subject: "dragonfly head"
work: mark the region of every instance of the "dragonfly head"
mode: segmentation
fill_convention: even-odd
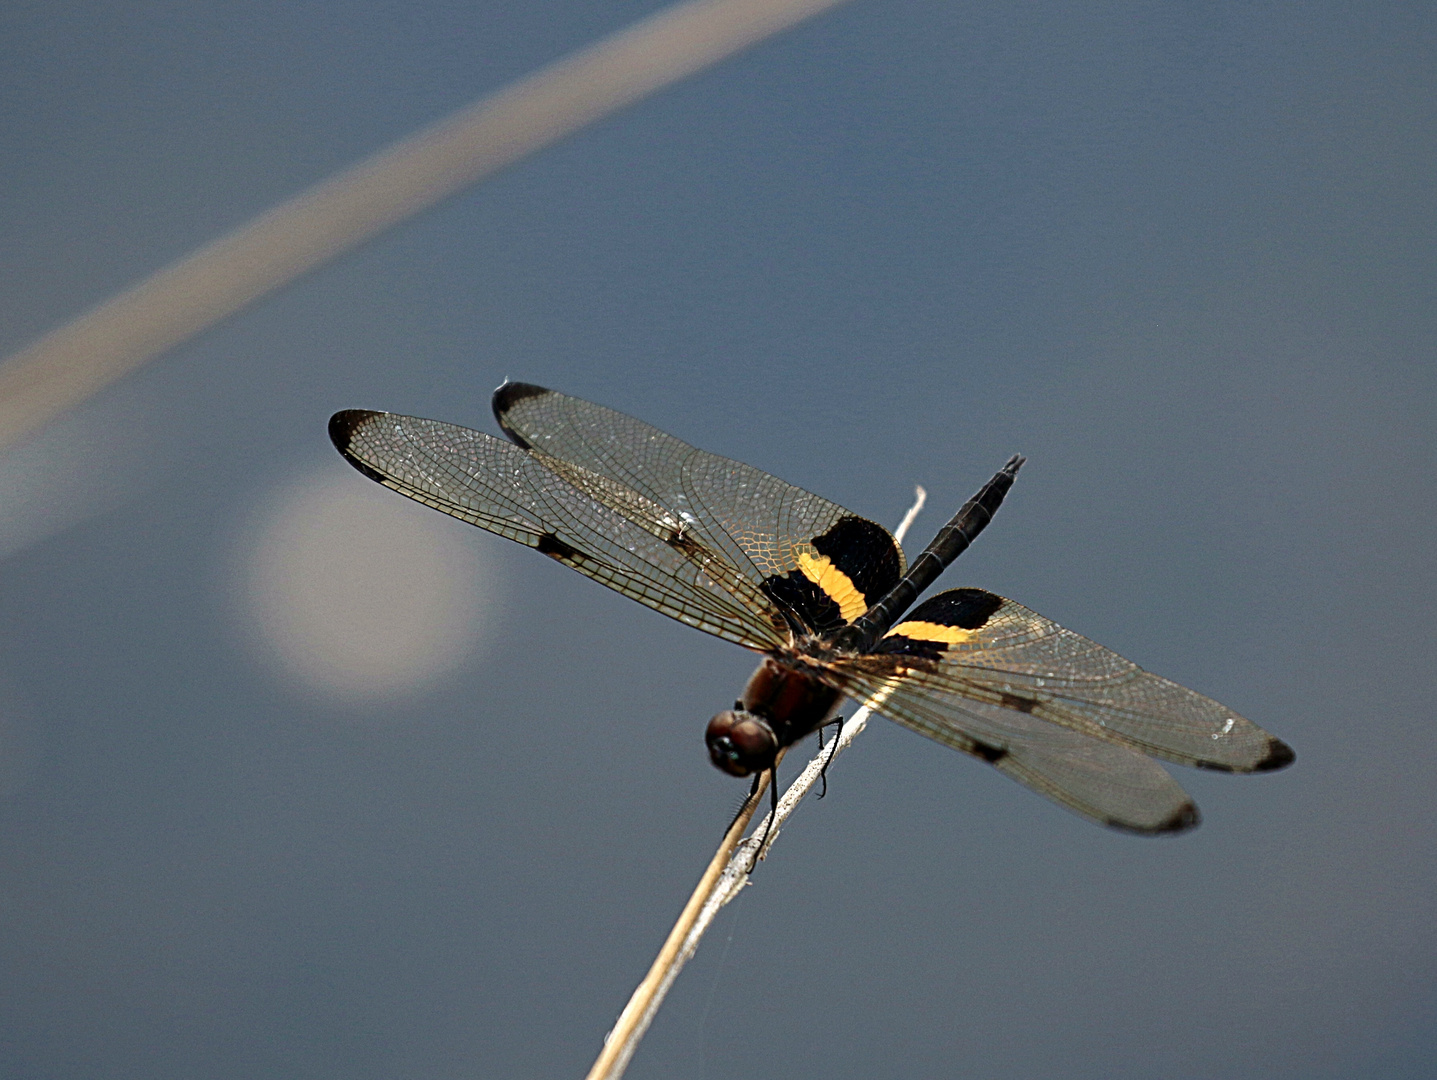
[[[759,716],[743,710],[725,710],[714,717],[708,725],[705,738],[711,760],[716,767],[733,776],[743,777],[772,767],[778,751],[778,739],[771,726]]]

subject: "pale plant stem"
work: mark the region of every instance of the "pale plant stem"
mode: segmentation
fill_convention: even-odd
[[[267,211],[241,227],[160,270],[11,355],[0,368],[0,449],[14,442],[126,374],[230,316],[261,297],[450,196],[599,119],[836,5],[843,0],[686,0],[581,49],[448,116]]]
[[[842,753],[865,728],[869,715],[887,696],[881,692],[858,709],[842,726],[836,737],[839,745],[822,748],[778,800],[777,812],[770,828],[767,814],[746,840],[737,842],[767,790],[768,774],[763,775],[759,786],[727,833],[666,939],[647,975],[634,991],[585,1080],[619,1080],[678,974],[694,953],[719,910],[737,896],[749,882],[751,868],[768,853],[779,834],[782,825],[822,775],[828,763]],[[927,499],[922,486],[915,488],[915,500],[894,534],[900,543]]]

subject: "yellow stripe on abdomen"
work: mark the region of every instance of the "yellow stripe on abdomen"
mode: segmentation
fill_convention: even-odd
[[[959,627],[923,621],[910,621],[899,624],[889,631],[884,637],[903,636],[913,640],[950,644],[956,644],[971,641],[977,632]]]
[[[801,552],[798,557],[798,564],[802,574],[838,605],[843,619],[848,623],[865,613],[869,605],[864,595],[858,590],[849,577],[835,566],[827,556]]]

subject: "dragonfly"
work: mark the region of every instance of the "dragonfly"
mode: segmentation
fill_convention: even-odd
[[[992,520],[1025,459],[1015,455],[967,501],[912,564],[886,528],[754,467],[704,451],[622,412],[531,384],[507,381],[493,393],[492,411],[506,439],[442,421],[368,410],[341,410],[329,420],[329,434],[338,451],[360,472],[396,492],[490,532],[525,545],[683,624],[763,655],[739,700],[710,720],[704,736],[712,764],[732,776],[775,779],[777,761],[786,748],[833,722],[843,699],[853,699],[911,730],[982,761],[1047,798],[1100,824],[1141,834],[1175,833],[1198,825],[1199,810],[1160,761],[1235,773],[1266,772],[1291,764],[1295,754],[1285,743],[1213,699],[1167,680],[1012,600],[976,587],[953,588],[911,605]]]

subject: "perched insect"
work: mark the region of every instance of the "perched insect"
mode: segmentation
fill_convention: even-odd
[[[1016,455],[964,506],[909,568],[899,544],[882,526],[752,467],[702,451],[622,413],[533,385],[508,382],[495,391],[492,409],[509,442],[456,425],[381,412],[346,410],[330,418],[329,433],[338,450],[363,474],[426,505],[530,547],[674,619],[765,655],[738,702],[709,722],[705,738],[713,764],[731,775],[758,777],[774,767],[780,751],[829,722],[844,697],[864,701],[898,723],[984,761],[1058,803],[1101,823],[1142,833],[1176,832],[1198,824],[1197,807],[1154,758],[1233,773],[1277,770],[1295,759],[1290,747],[1217,702],[1139,668],[1115,653],[998,595],[973,587],[945,591],[904,612],[989,522],[1024,461]]]

